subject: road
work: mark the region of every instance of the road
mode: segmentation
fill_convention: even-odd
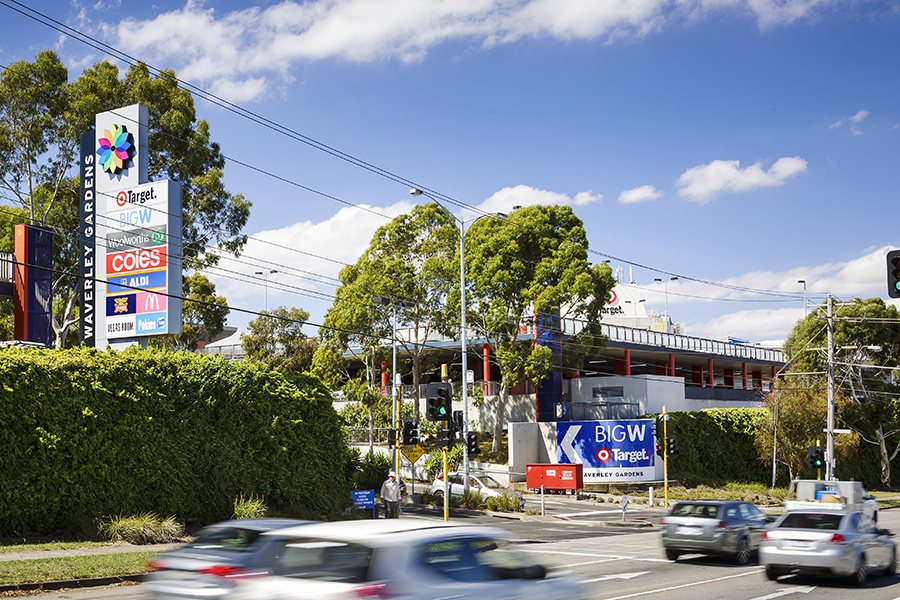
[[[863,588],[857,589],[841,581],[793,577],[784,577],[774,582],[766,580],[761,568],[754,563],[741,567],[722,560],[691,556],[672,562],[665,559],[657,528],[626,528],[598,525],[599,520],[621,518],[621,512],[586,515],[585,503],[572,500],[555,500],[553,513],[573,515],[562,521],[519,521],[495,518],[477,514],[454,515],[453,522],[487,523],[506,529],[518,543],[518,548],[534,560],[553,569],[575,572],[586,581],[590,600],[623,600],[635,598],[650,600],[773,600],[847,600],[900,600],[900,577],[872,576]],[[139,585],[41,594],[42,600],[147,599]],[[880,517],[881,526],[900,533],[900,510],[885,510]],[[661,517],[663,511],[645,508],[627,513],[629,521],[642,515],[652,521]],[[419,512],[406,510],[403,518],[441,518],[439,511]]]

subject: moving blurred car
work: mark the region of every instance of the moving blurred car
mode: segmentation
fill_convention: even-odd
[[[505,532],[494,528],[456,525],[442,522],[413,520],[368,520],[325,523],[273,532],[281,541],[271,576],[240,580],[235,598],[259,600],[330,600],[367,597],[400,600],[431,600],[450,597],[477,600],[535,597],[544,600],[575,600],[586,597],[581,582],[568,573],[549,575],[544,567],[527,561],[508,545]]]
[[[499,497],[507,494],[518,499],[522,508],[524,508],[525,500],[522,494],[503,486],[497,481],[488,475],[470,473],[469,478],[470,489],[481,493],[482,497]],[[464,473],[458,472],[449,473],[448,479],[450,483],[451,496],[462,496],[464,492]],[[431,488],[431,494],[438,502],[443,502],[446,486],[443,474],[439,474],[433,482]]]
[[[202,529],[193,541],[180,548],[160,554],[151,564],[143,586],[149,597],[155,600],[166,600],[195,598],[214,599],[227,598],[234,589],[237,580],[266,573],[269,566],[274,561],[280,540],[276,535],[261,535],[267,532],[274,533],[281,529],[307,525],[315,522],[290,519],[242,519],[221,522]]]
[[[753,553],[758,547],[764,530],[774,519],[761,511],[751,503],[738,501],[723,501],[699,500],[678,502],[661,521],[663,543],[667,558],[674,561],[682,554],[699,553],[710,555],[731,556],[736,564],[744,565],[750,561]]]
[[[766,533],[759,551],[760,564],[765,566],[765,574],[772,581],[784,574],[793,573],[829,576],[847,576],[858,585],[864,584],[870,571],[879,570],[890,576],[896,574],[897,566],[895,544],[889,531],[877,528],[873,520],[865,517],[861,511],[815,511],[803,510],[783,514]]]

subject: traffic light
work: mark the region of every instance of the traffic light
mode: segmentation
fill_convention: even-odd
[[[402,427],[402,444],[406,446],[411,445],[417,442],[413,442],[414,424],[412,418],[405,418]]]
[[[396,445],[396,430],[392,429],[388,429],[388,446],[392,446],[391,447]]]
[[[661,457],[665,456],[664,455],[664,451],[665,447],[662,441],[662,437],[658,437],[660,438],[657,438],[656,447],[656,454]]]
[[[816,469],[822,468],[825,463],[825,449],[820,446],[810,446],[808,449],[807,463],[809,468]]]
[[[437,446],[441,448],[446,448],[450,446],[450,431],[443,428],[437,429]]]
[[[668,458],[673,459],[677,457],[678,453],[677,442],[677,438],[674,436],[669,436],[667,439],[667,448]]]
[[[420,429],[414,425],[411,431],[410,441],[409,444],[412,445],[416,445],[420,443]]]
[[[453,411],[449,425],[450,429],[450,436],[452,441],[461,440],[463,435],[463,411]]]
[[[480,452],[479,446],[478,433],[473,431],[468,431],[466,439],[466,443],[468,456],[471,457],[479,454]]]
[[[448,383],[429,383],[426,387],[426,416],[429,421],[446,421],[450,420],[451,404],[451,385]]]
[[[887,257],[887,268],[888,290],[888,295],[892,298],[900,298],[900,250],[893,250],[888,252]]]

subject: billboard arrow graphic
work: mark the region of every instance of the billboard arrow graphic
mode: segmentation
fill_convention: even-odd
[[[580,431],[582,425],[575,425],[569,427],[559,445],[559,447],[563,452],[568,460],[572,464],[578,464],[584,462],[574,447],[573,442],[575,438]]]

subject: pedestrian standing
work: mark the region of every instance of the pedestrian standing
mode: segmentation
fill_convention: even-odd
[[[385,508],[385,518],[392,519],[399,518],[400,485],[396,478],[395,471],[389,471],[388,478],[381,487],[380,496]]]

